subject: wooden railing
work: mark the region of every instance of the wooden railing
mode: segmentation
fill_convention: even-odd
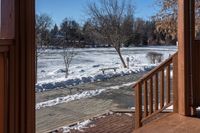
[[[144,122],[150,118],[151,118],[162,112],[169,107],[173,105],[173,111],[177,113],[177,108],[178,104],[177,99],[177,84],[178,76],[177,78],[178,65],[177,67],[178,52],[172,56],[164,62],[157,67],[151,71],[137,82],[134,86],[135,92],[135,106],[136,110],[135,111],[135,128],[137,128],[141,127]]]

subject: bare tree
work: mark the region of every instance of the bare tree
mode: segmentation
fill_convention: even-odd
[[[156,31],[162,34],[164,33],[166,38],[176,39],[177,37],[177,31],[178,13],[178,0],[155,0],[156,3],[160,9],[159,11],[154,18],[156,21]],[[195,26],[196,26],[195,30],[196,36],[200,31],[200,0],[195,0],[195,16],[196,14],[195,22]]]
[[[178,0],[156,0],[157,5],[161,8],[160,9],[158,13],[157,13],[155,17],[156,23],[155,22],[156,28],[156,32],[165,36],[164,40],[166,41],[166,40],[170,38],[172,40],[176,40],[177,38],[177,28],[178,6]]]
[[[39,55],[40,57],[41,55],[44,51],[42,48],[43,45],[48,45],[46,46],[50,45],[48,44],[50,41],[49,31],[52,23],[52,19],[49,15],[45,14],[37,15],[36,13],[36,21],[35,19],[36,23],[35,27],[36,35],[36,46],[38,46],[40,45],[41,47],[41,49],[40,49],[37,47],[36,54],[35,53],[36,61],[35,66],[36,72],[35,70],[36,74],[37,75],[38,59]],[[37,83],[37,78],[36,81]]]
[[[65,67],[65,77],[66,79],[69,75],[69,68],[72,62],[72,61],[77,54],[77,52],[73,49],[75,48],[67,46],[66,40],[63,40],[63,44],[64,42],[63,47],[63,53],[62,54]]]
[[[36,31],[36,42],[38,46],[39,44],[42,48],[43,45],[49,46],[50,40],[50,29],[52,25],[52,19],[49,15],[45,14],[37,15],[36,13],[36,23],[35,27]]]
[[[61,22],[60,34],[61,32],[60,39],[58,39],[62,42],[60,43],[63,49],[63,53],[62,54],[64,62],[65,68],[65,77],[66,79],[69,75],[69,69],[73,59],[77,54],[77,52],[75,52],[74,47],[76,46],[75,42],[80,38],[78,38],[79,34],[79,24],[75,22],[77,21],[67,19],[66,17],[62,23]]]
[[[94,29],[94,35],[112,46],[116,51],[119,56],[122,63],[125,68],[127,67],[121,53],[121,48],[123,44],[129,37],[129,33],[127,32],[131,31],[126,29],[133,29],[133,12],[134,8],[130,1],[128,2],[125,0],[100,0],[100,2],[98,3],[89,3],[88,6],[88,13],[90,17],[91,21],[95,28]]]

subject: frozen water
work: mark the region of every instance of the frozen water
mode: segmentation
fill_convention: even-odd
[[[110,78],[118,76],[122,76],[134,73],[140,72],[149,70],[159,64],[151,64],[149,60],[147,59],[146,54],[149,52],[153,52],[162,53],[165,60],[177,50],[177,46],[155,46],[153,47],[146,47],[122,48],[122,54],[125,60],[128,56],[130,60],[130,68],[128,69],[122,67],[121,62],[118,56],[113,48],[98,48],[74,49],[78,54],[74,59],[71,64],[68,78],[65,78],[65,68],[62,55],[62,50],[53,49],[55,50],[49,49],[41,52],[40,56],[38,58],[38,68],[37,75],[36,92],[49,90],[59,88],[65,88],[69,86],[79,85],[78,84],[104,80]],[[119,67],[115,73],[113,70],[106,70],[104,75],[100,69],[105,68],[112,68],[115,67]]]

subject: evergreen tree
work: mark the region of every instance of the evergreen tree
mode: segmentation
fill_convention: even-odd
[[[60,38],[59,29],[56,23],[53,28],[53,30],[52,28],[50,32],[51,40],[50,45],[53,46],[57,47],[61,45],[60,42]]]
[[[42,15],[36,15],[36,27],[35,25],[36,33],[36,41],[37,45],[42,46],[40,47],[44,46],[48,47],[50,42],[50,30],[52,23],[52,19],[49,15],[45,14],[40,14]]]

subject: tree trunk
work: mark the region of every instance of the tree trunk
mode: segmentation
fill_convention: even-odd
[[[117,53],[118,53],[119,56],[124,68],[127,68],[127,66],[121,54],[120,48],[115,48]]]
[[[68,78],[69,72],[69,70],[66,65],[66,69],[65,78]]]

